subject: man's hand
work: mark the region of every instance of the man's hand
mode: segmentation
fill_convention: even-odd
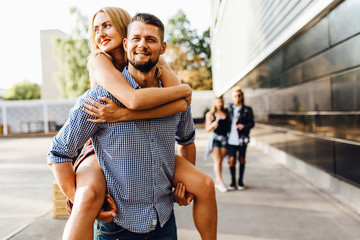
[[[185,187],[182,183],[178,183],[176,186],[176,187],[173,192],[173,197],[175,201],[180,205],[178,206],[186,206],[190,204],[191,202],[195,197],[194,195],[190,193],[186,193],[186,191]]]
[[[236,126],[238,130],[242,130],[244,127],[244,125],[242,124],[237,124]]]
[[[98,214],[96,219],[103,222],[112,222],[113,219],[116,215],[117,208],[115,202],[109,194],[106,194],[104,204],[102,208]]]

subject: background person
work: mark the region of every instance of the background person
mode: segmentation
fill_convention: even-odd
[[[232,101],[234,102],[229,105],[229,112],[231,120],[231,125],[228,137],[228,145],[229,165],[231,177],[231,183],[228,189],[234,190],[236,189],[241,190],[245,189],[245,186],[243,180],[245,168],[245,157],[247,146],[250,140],[249,135],[250,129],[254,127],[253,111],[251,107],[244,105],[244,96],[243,92],[240,87],[234,87],[232,90]],[[236,163],[237,159],[239,162],[239,176],[238,181],[236,186]]]
[[[222,96],[214,99],[211,109],[206,115],[205,124],[205,128],[207,132],[212,132],[208,145],[205,157],[206,159],[211,152],[213,160],[213,165],[215,176],[215,187],[221,192],[227,192],[227,187],[223,180],[222,175],[222,166],[223,160],[226,154],[227,140],[227,134],[229,130],[230,124],[228,111],[224,107],[224,101]]]

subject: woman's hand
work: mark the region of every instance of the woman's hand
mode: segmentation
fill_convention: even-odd
[[[103,222],[112,222],[113,219],[116,215],[117,208],[115,202],[112,197],[108,194],[106,194],[105,199],[104,205],[103,206],[98,214],[96,219]]]
[[[176,186],[176,187],[173,192],[173,197],[175,201],[180,205],[178,206],[186,206],[190,204],[191,202],[195,197],[193,194],[189,193],[187,193],[185,187],[182,183],[178,183]]]
[[[83,105],[83,111],[94,117],[96,117],[96,119],[88,119],[88,121],[96,123],[107,122],[114,122],[123,121],[127,119],[124,119],[125,115],[127,114],[129,110],[125,108],[123,108],[118,105],[113,101],[110,99],[106,97],[99,97],[98,99],[101,101],[106,103],[107,104],[102,104],[98,102],[88,98],[86,100],[91,104],[85,103]]]
[[[219,125],[220,124],[216,121],[215,121],[211,123],[211,128],[216,129]]]

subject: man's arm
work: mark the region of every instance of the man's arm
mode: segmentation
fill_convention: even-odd
[[[176,140],[178,144],[179,155],[183,157],[193,164],[194,165],[195,165],[196,157],[196,147],[194,142],[195,138],[195,127],[191,112],[191,105],[187,106],[187,110],[181,113],[179,124],[177,127],[176,136]]]
[[[57,183],[58,183],[59,187],[66,196],[71,202],[74,202],[74,200],[76,188],[75,173],[73,167],[72,162],[64,162],[66,163],[51,164],[50,167],[55,177]]]
[[[81,105],[84,101],[84,96],[79,98],[76,104],[70,112],[68,119],[57,135],[53,139],[52,143],[47,155],[47,159],[51,169],[60,188],[67,197],[72,201],[74,200],[75,190],[75,173],[72,164],[72,160],[77,154],[79,149],[96,131],[98,127],[98,124],[92,123],[86,120],[91,116],[82,111],[82,107]]]
[[[181,117],[180,121],[176,135],[176,139],[178,144],[179,155],[194,165],[196,160],[196,148],[194,140],[195,138],[195,128],[191,113],[191,106],[188,106],[187,111],[181,113]],[[182,183],[178,183],[173,193],[173,196],[176,202],[181,206],[185,206],[190,204],[190,203],[195,197],[193,194],[186,192],[186,187]]]

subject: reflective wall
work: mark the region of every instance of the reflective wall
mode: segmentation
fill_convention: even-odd
[[[325,15],[343,0],[210,0],[212,4],[211,44],[212,60],[213,88],[216,95],[220,95],[224,93],[233,85],[243,78],[254,68],[280,47],[292,37],[305,29],[310,27],[313,22]],[[315,53],[320,51],[328,47],[330,43],[322,40],[322,37],[327,30],[328,23],[324,21],[315,28],[309,31],[308,35],[293,43],[293,46],[286,51],[284,56],[280,52],[278,57],[269,62],[268,69],[261,69],[277,79],[270,82],[263,78],[262,84],[270,84],[273,86],[283,85],[284,81],[283,76],[276,76],[285,68],[292,66]],[[307,48],[303,48],[303,42],[309,43]],[[287,74],[296,74],[299,72],[295,70]],[[281,65],[276,61],[281,61]]]
[[[244,89],[252,89],[252,94],[246,94],[246,103],[253,107],[259,125],[253,132],[253,136],[296,157],[356,186],[360,186],[360,13],[360,0],[347,0],[342,2],[325,16],[318,20],[310,27],[285,44],[238,82],[237,84]]]

